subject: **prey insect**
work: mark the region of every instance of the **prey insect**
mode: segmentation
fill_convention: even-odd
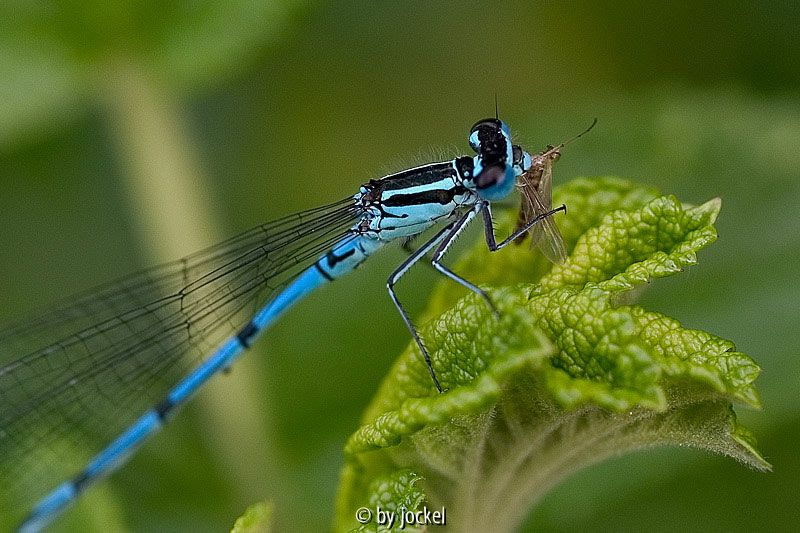
[[[515,232],[526,226],[527,222],[552,209],[552,179],[553,165],[560,157],[561,151],[565,146],[578,139],[590,131],[598,123],[595,118],[591,125],[581,133],[555,146],[548,146],[544,151],[532,156],[529,168],[519,176],[517,186],[520,191],[521,202]],[[530,227],[528,231],[521,233],[515,242],[520,245],[530,236],[531,247],[538,247],[545,257],[552,262],[559,264],[566,260],[566,251],[563,238],[554,220],[547,216],[540,223]]]

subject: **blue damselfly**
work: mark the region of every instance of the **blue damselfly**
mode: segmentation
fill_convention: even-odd
[[[40,498],[19,529],[34,532],[46,525],[91,485],[115,470],[211,377],[226,369],[254,342],[255,338],[300,299],[323,284],[349,273],[389,242],[407,240],[435,228],[439,228],[394,271],[387,283],[388,292],[423,355],[436,390],[443,390],[424,345],[394,289],[396,282],[417,262],[429,253],[437,271],[481,296],[494,310],[489,294],[441,264],[442,257],[469,222],[481,215],[488,247],[495,252],[534,229],[532,238],[552,261],[564,260],[564,245],[551,216],[566,207],[552,209],[550,191],[552,164],[563,144],[534,156],[512,142],[508,127],[498,119],[485,119],[472,126],[468,141],[475,154],[420,166],[367,182],[355,194],[340,201],[265,224],[181,260],[148,269],[73,298],[44,316],[0,330],[0,478],[4,484],[30,485],[29,495]],[[517,184],[522,186],[523,206],[519,226],[506,240],[496,241],[492,224],[491,203],[508,197]],[[96,449],[84,449],[82,435],[99,444]],[[55,484],[67,472],[68,481]]]

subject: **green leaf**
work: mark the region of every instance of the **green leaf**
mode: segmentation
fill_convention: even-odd
[[[273,508],[271,504],[267,502],[259,502],[248,507],[242,516],[237,519],[230,533],[269,533],[272,529],[271,525],[273,513]]]
[[[617,210],[630,210],[637,209],[658,196],[658,190],[615,177],[595,177],[591,178],[577,178],[553,190],[553,205],[566,205],[569,211],[565,216],[558,215],[558,224],[568,250],[572,250],[581,236],[589,229],[595,227],[607,213]],[[472,249],[459,264],[459,272],[469,273],[471,280],[484,285],[501,286],[538,280],[553,266],[539,253],[531,253],[524,241],[522,245],[511,245],[498,254],[489,252],[484,241],[475,243]],[[452,284],[440,284],[432,296],[428,311],[436,317],[454,304],[456,299],[465,293]],[[497,235],[511,234],[517,214],[509,212],[495,213]]]
[[[380,524],[377,515],[378,511],[391,514],[395,523],[399,524],[399,514],[407,511],[414,512],[420,509],[424,505],[425,495],[417,484],[422,478],[410,470],[399,470],[388,475],[379,477],[372,481],[366,492],[370,495],[367,505],[363,507],[370,513],[366,515],[359,514],[361,525],[352,531],[360,533],[389,531],[394,528],[382,527],[388,524]],[[403,531],[416,532],[425,530],[414,527],[404,527]]]
[[[551,266],[525,246],[512,246],[491,255],[480,242],[454,270],[486,286],[501,314],[497,320],[481,299],[471,294],[456,300],[463,290],[451,282],[439,286],[428,313],[441,315],[421,329],[439,379],[448,392],[437,394],[418,349],[413,343],[397,360],[363,417],[362,424],[347,442],[337,506],[337,530],[356,529],[355,508],[375,506],[379,492],[383,505],[401,505],[400,490],[375,489],[401,473],[424,492],[416,506],[447,508],[447,525],[456,530],[513,530],[547,491],[573,472],[611,456],[656,445],[692,446],[732,457],[759,471],[771,468],[758,453],[751,433],[738,424],[732,402],[760,406],[753,383],[760,369],[747,355],[736,351],[734,344],[705,332],[683,328],[676,320],[629,304],[637,289],[651,280],[677,273],[696,262],[696,253],[716,240],[713,224],[720,209],[719,199],[694,207],[619,178],[581,178],[554,191],[555,202],[569,204],[568,214],[558,220],[571,254],[564,265]],[[498,223],[498,232],[510,230],[511,216]]]

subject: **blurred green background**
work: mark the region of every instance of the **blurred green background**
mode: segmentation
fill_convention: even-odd
[[[534,151],[579,132],[596,116],[600,122],[591,134],[569,148],[555,170],[556,184],[577,175],[616,174],[640,180],[695,204],[719,195],[723,200],[718,243],[700,255],[700,266],[650,286],[642,304],[736,342],[762,366],[763,412],[739,411],[775,472],[758,475],[729,460],[689,450],[657,450],[624,457],[582,472],[559,487],[529,517],[524,530],[788,531],[800,529],[800,458],[799,262],[800,238],[800,10],[794,2],[523,2],[297,2],[72,2],[5,3],[0,14],[0,318],[13,318],[47,306],[55,299],[151,264],[177,257],[274,217],[348,196],[365,180],[447,153],[466,151],[466,133],[474,121],[494,113],[496,93],[501,115],[522,142]],[[392,249],[362,271],[310,297],[269,332],[244,359],[185,410],[124,469],[87,495],[54,530],[225,531],[250,502],[273,500],[280,531],[320,531],[330,525],[343,443],[391,362],[410,338],[384,290],[385,277],[404,254]],[[399,286],[411,309],[420,310],[435,279],[424,267]]]

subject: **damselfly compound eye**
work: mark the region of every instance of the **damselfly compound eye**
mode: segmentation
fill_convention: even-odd
[[[518,145],[512,145],[513,162],[512,165],[516,176],[518,177],[529,170],[532,165],[532,159],[530,154]]]
[[[476,153],[481,153],[492,144],[496,144],[498,137],[503,138],[503,124],[499,119],[490,118],[479,121],[471,128],[469,138],[469,144]]]
[[[513,159],[513,163],[514,165],[518,165],[522,163],[523,151],[519,145],[513,145],[512,147]]]

